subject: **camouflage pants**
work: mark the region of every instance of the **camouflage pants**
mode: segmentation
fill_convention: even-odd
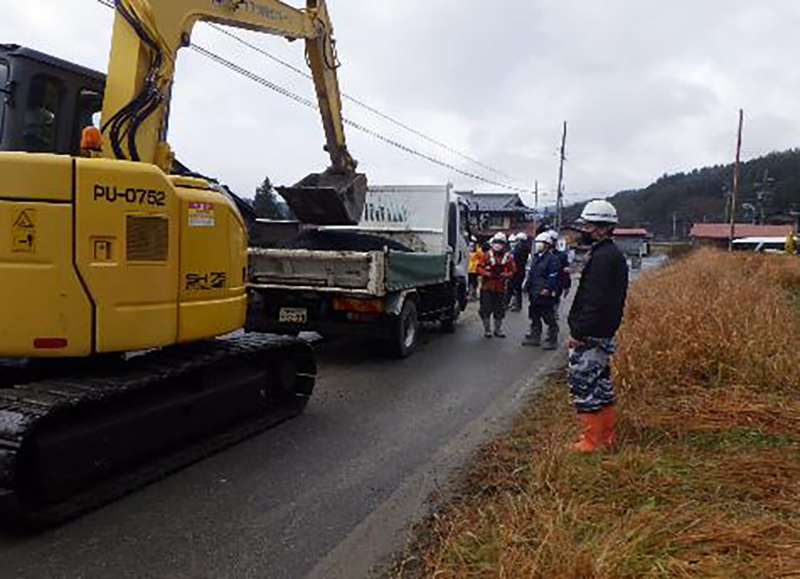
[[[574,405],[579,413],[591,413],[596,412],[608,405],[614,404],[615,400],[613,385],[611,379],[610,358],[616,350],[616,345],[612,339],[603,339],[589,338],[577,347],[569,351],[567,378]]]

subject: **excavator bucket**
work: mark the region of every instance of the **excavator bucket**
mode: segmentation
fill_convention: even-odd
[[[314,225],[357,225],[361,218],[367,191],[367,177],[363,174],[352,172],[345,173],[335,172],[329,169],[323,173],[311,174],[292,187],[278,187],[277,191],[284,198],[298,220],[302,223]]]

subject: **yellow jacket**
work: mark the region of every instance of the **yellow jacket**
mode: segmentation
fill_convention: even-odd
[[[471,252],[469,260],[468,271],[471,274],[477,274],[479,265],[483,259],[483,252],[480,246],[476,244],[476,248]]]

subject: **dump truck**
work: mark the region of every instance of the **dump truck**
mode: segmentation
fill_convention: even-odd
[[[448,186],[386,186],[369,188],[360,222],[356,227],[325,227],[308,229],[278,248],[251,248],[249,258],[251,296],[246,327],[252,331],[288,334],[310,331],[326,337],[361,336],[379,340],[393,356],[402,358],[411,354],[418,344],[421,322],[436,322],[447,332],[454,331],[457,319],[467,305],[468,208]]]

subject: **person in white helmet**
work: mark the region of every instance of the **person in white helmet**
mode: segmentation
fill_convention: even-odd
[[[498,337],[505,339],[506,335],[503,330],[503,321],[505,317],[507,288],[508,284],[515,272],[515,266],[513,256],[509,250],[506,235],[498,232],[490,241],[490,248],[484,255],[483,260],[479,266],[478,271],[481,278],[480,315],[483,322],[486,338]],[[492,331],[492,320],[495,324]]]
[[[576,452],[592,452],[613,446],[616,435],[615,395],[611,378],[610,359],[616,348],[614,337],[622,321],[628,286],[628,269],[626,259],[611,239],[618,220],[616,208],[606,201],[592,201],[587,204],[579,221],[584,243],[592,244],[568,318],[570,334],[567,344],[569,350],[568,379],[571,393],[582,427],[581,438],[570,447]]]
[[[548,233],[541,233],[535,239],[534,251],[530,258],[523,287],[528,294],[530,299],[529,306],[530,330],[522,344],[537,347],[541,345],[542,327],[542,321],[548,327],[548,333],[544,349],[553,350],[557,348],[558,338],[558,324],[555,314],[555,308],[559,287],[560,261],[553,251],[552,238]]]

